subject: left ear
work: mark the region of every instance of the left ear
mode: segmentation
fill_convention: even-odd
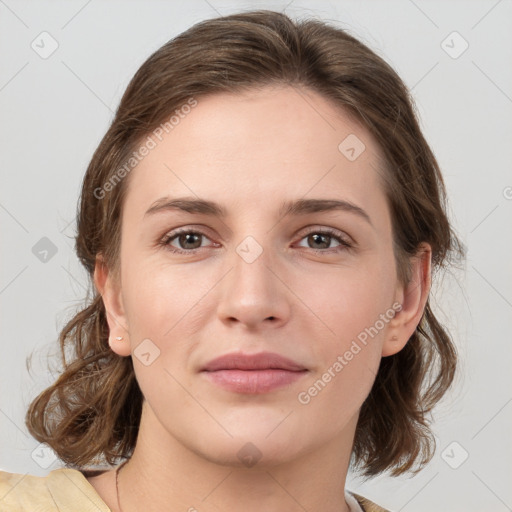
[[[414,332],[422,317],[427,301],[431,285],[431,259],[432,253],[431,246],[426,243],[421,243],[417,252],[410,260],[411,273],[409,282],[404,285],[398,285],[395,297],[395,304],[401,305],[401,307],[389,323],[387,333],[382,348],[382,357],[393,355],[402,350]]]

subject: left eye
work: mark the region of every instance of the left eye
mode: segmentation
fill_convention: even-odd
[[[199,231],[185,230],[173,231],[165,236],[160,243],[172,252],[176,253],[187,254],[193,253],[202,247],[202,237],[209,239],[205,234]],[[325,247],[309,247],[314,251],[320,253],[338,251],[352,247],[351,242],[336,232],[328,230],[316,230],[305,234],[300,240],[307,239],[307,243],[319,244]],[[332,240],[338,241],[338,245],[334,248],[330,247]],[[173,245],[176,240],[180,247]]]
[[[353,245],[345,238],[339,235],[335,232],[328,230],[322,231],[312,231],[304,236],[303,239],[307,239],[309,244],[309,242],[316,244],[325,245],[329,246],[332,240],[336,240],[339,244],[336,248],[323,247],[320,248],[316,247],[312,247],[312,249],[318,252],[326,252],[325,249],[331,249],[339,250],[349,248]]]

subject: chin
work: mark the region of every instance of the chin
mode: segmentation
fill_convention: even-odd
[[[247,439],[235,438],[229,441],[229,446],[217,447],[210,446],[207,451],[201,451],[197,454],[217,465],[241,469],[256,470],[274,467],[291,461],[299,455],[295,450],[285,450],[282,446],[276,446],[275,443],[256,441],[251,441]]]
[[[194,442],[189,448],[201,457],[215,464],[229,467],[262,469],[268,467],[274,467],[289,462],[298,457],[308,448],[308,443],[299,435],[283,425],[276,427],[286,414],[274,422],[271,428],[266,424],[254,424],[254,415],[252,424],[237,429],[231,428],[227,429],[233,437],[229,437],[226,433],[214,435],[201,436],[201,443]]]

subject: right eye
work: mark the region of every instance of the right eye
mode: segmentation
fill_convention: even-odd
[[[166,249],[179,254],[193,254],[202,247],[201,241],[203,237],[207,238],[206,234],[200,231],[185,228],[183,228],[168,232],[160,242]],[[171,244],[176,241],[182,248],[181,248]],[[199,240],[199,246],[195,247],[197,244]],[[191,245],[194,247],[189,247]]]

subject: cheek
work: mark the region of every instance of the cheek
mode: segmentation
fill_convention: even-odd
[[[208,306],[208,294],[218,280],[213,273],[206,268],[202,269],[193,263],[183,264],[170,264],[163,258],[139,258],[133,257],[123,266],[122,275],[123,302],[128,323],[131,334],[138,338],[151,338],[162,348],[168,349],[169,341],[173,340],[172,347],[181,340],[185,342],[196,329],[198,312],[204,317]]]
[[[324,336],[320,337],[311,332],[316,341],[311,347],[315,347],[315,359],[318,363],[310,378],[304,383],[296,397],[298,406],[307,417],[326,421],[325,425],[335,434],[359,408],[368,395],[374,382],[381,359],[382,345],[390,319],[395,312],[392,308],[394,289],[393,273],[382,274],[382,269],[377,268],[373,271],[359,272],[355,270],[347,273],[342,278],[329,280],[321,287],[317,287],[311,298],[322,322],[329,327]]]
[[[361,331],[374,325],[392,306],[395,293],[396,283],[392,262],[375,257],[368,265],[333,269],[324,271],[324,275],[311,273],[304,273],[300,293],[307,298],[307,303],[318,317],[323,320],[334,338],[343,341],[357,336]]]
[[[314,288],[309,298],[312,310],[315,310],[323,325],[327,327],[320,343],[313,344],[316,360],[320,363],[310,382],[313,387],[310,394],[306,389],[306,401],[316,394],[323,396],[317,402],[327,407],[327,402],[341,399],[345,402],[361,403],[370,390],[379,367],[383,344],[390,321],[394,315],[393,305],[396,281],[394,271],[393,260],[376,259],[373,263],[362,268],[340,269],[338,275],[322,281],[322,285]],[[315,332],[310,332],[311,336],[315,338]]]

